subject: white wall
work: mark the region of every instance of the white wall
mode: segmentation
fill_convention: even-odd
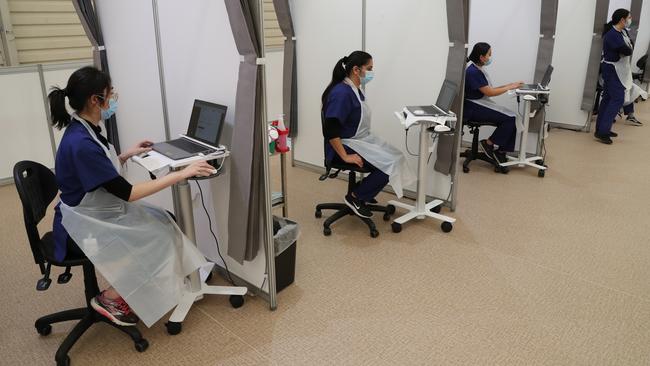
[[[362,26],[361,0],[330,0],[326,1],[312,0],[302,0],[293,2],[292,14],[297,38],[298,88],[299,92],[298,105],[299,136],[293,140],[294,154],[295,160],[323,167],[323,140],[320,117],[321,101],[321,95],[331,79],[332,71],[335,64],[339,59],[355,50],[361,49],[362,43]]]
[[[404,0],[397,2],[389,0],[375,0],[367,2],[367,51],[373,55],[375,78],[366,88],[367,101],[372,111],[372,132],[403,151],[413,171],[417,172],[418,158],[410,155],[406,152],[404,128],[394,116],[394,111],[400,111],[405,105],[423,105],[434,104],[445,76],[449,41],[447,27],[446,2],[442,0]],[[434,153],[429,166],[427,182],[427,194],[446,199],[449,193],[451,177],[433,171],[433,165],[436,158]],[[409,134],[409,150],[417,154],[419,141],[419,128],[413,128]],[[407,188],[415,192],[415,184]],[[410,19],[401,23],[400,19]]]
[[[239,58],[235,45],[225,7],[223,1],[198,0],[189,4],[170,0],[158,0],[162,52],[171,138],[186,131],[194,99],[200,99],[228,106],[228,111],[221,141],[226,146],[230,145],[234,118]],[[99,11],[105,36],[113,80],[120,93],[120,107],[118,114],[121,142],[126,146],[146,137],[156,141],[165,141],[153,17],[151,2],[133,2],[126,0],[100,0]],[[222,176],[202,183],[205,202],[212,219],[214,230],[218,238],[220,250],[232,273],[258,286],[262,283],[265,269],[264,247],[253,262],[247,262],[242,266],[226,255],[228,242],[227,228],[230,180],[227,161]],[[221,264],[214,241],[209,229],[207,216],[202,207],[196,183],[191,182],[197,243],[204,255]],[[169,209],[173,206],[168,188],[155,202]],[[140,180],[148,179],[143,169],[134,165],[129,171],[130,178],[143,175]]]
[[[552,92],[547,110],[547,120],[550,121],[579,127],[584,125],[589,113],[580,109],[582,101],[593,31],[596,2],[591,0],[559,0],[556,39],[553,60],[555,68],[552,80]]]
[[[39,76],[36,70],[12,74],[0,75],[0,124],[5,132],[0,135],[0,151],[2,155],[0,162],[0,179],[12,177],[14,164],[22,160],[30,160],[38,162],[50,168],[54,168],[54,160]]]
[[[641,12],[640,19],[633,19],[634,22],[638,22],[639,28],[636,40],[635,47],[632,59],[633,70],[639,70],[636,66],[637,61],[644,55],[648,53],[648,47],[650,43],[650,1],[644,1],[642,7]]]

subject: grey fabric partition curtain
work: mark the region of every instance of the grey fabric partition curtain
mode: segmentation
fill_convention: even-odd
[[[540,82],[548,66],[552,64],[552,61],[554,49],[557,18],[558,0],[541,0],[540,28],[540,36],[537,55],[534,79],[535,82]],[[538,113],[530,120],[529,131],[538,132],[545,117],[544,113]],[[532,110],[538,110],[542,108],[542,104],[535,101],[532,105]]]
[[[581,110],[592,112],[595,103],[596,90],[600,69],[600,63],[602,55],[602,32],[607,18],[607,14],[609,7],[609,0],[597,0],[594,18],[595,19],[594,23],[592,41],[587,70],[586,78],[583,93],[583,99],[581,105]]]
[[[94,0],[72,0],[73,4],[88,38],[93,46],[93,57],[95,66],[109,75],[109,70],[107,58],[103,37],[96,10]],[[118,154],[121,152],[117,126],[116,117],[113,115],[105,124],[108,139],[114,146]]]
[[[262,157],[266,151],[260,128],[266,128],[261,120],[262,106],[262,85],[261,68],[257,63],[262,48],[256,32],[258,26],[255,14],[257,3],[253,1],[241,0],[224,0],[237,49],[242,58],[240,65],[236,96],[235,117],[232,140],[231,157],[229,216],[228,225],[229,234],[228,255],[240,263],[254,259],[258,253],[260,244],[265,238],[261,235],[264,222],[264,186]]]
[[[446,72],[446,79],[457,85],[459,91],[452,105],[452,111],[456,114],[458,121],[456,124],[456,133],[452,135],[448,134],[443,134],[439,135],[437,148],[437,158],[434,167],[436,171],[446,175],[454,174],[455,164],[458,154],[457,150],[458,144],[462,130],[462,113],[464,94],[464,83],[465,69],[467,54],[466,44],[468,39],[468,21],[469,13],[468,0],[461,1],[455,0],[446,0],[449,40],[451,44],[448,53],[448,58]]]
[[[296,136],[298,131],[297,108],[297,79],[296,46],[295,33],[293,25],[289,0],[273,0],[273,4],[282,33],[285,36],[284,49],[283,86],[283,112],[285,116],[285,125],[290,128],[290,137]]]
[[[630,11],[633,19],[633,23],[629,30],[629,34],[632,42],[636,42],[636,38],[637,38],[640,21],[642,5],[643,5],[643,0],[632,0],[631,3]]]

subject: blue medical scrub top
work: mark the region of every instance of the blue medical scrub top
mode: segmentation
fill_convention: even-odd
[[[353,90],[347,83],[341,82],[333,87],[328,96],[326,105],[324,111],[325,118],[336,118],[341,124],[341,138],[352,138],[356,133],[360,122],[362,111],[361,104]],[[327,141],[325,144],[325,158],[328,163],[333,159],[336,153],[332,146]],[[359,89],[360,99],[365,102],[365,97]]]
[[[483,87],[489,85],[488,81],[483,73],[475,64],[471,64],[466,70],[465,91],[465,99],[475,100],[483,98],[484,94],[479,89]]]
[[[615,62],[619,61],[621,57],[618,49],[622,47],[627,46],[624,40],[622,32],[617,31],[615,28],[611,28],[603,37],[603,60],[610,62]]]
[[[79,204],[87,192],[93,191],[105,183],[120,176],[103,149],[93,138],[85,127],[73,117],[70,123],[67,127],[57,151],[55,165],[56,180],[60,192],[60,200],[72,207]],[[56,205],[53,225],[54,245],[54,253],[55,259],[60,261],[64,259],[67,251],[67,240],[68,234],[62,224],[62,217],[59,204]]]

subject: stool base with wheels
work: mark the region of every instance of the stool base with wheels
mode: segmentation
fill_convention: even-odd
[[[498,165],[494,160],[489,157],[484,153],[479,151],[479,134],[481,126],[492,126],[496,127],[496,124],[487,122],[467,121],[464,125],[468,127],[470,132],[472,135],[472,142],[471,147],[459,155],[465,158],[463,165],[463,173],[470,173],[470,163],[475,160],[480,160],[488,163],[494,167],[494,171],[498,173],[506,174],[509,172],[509,168]]]

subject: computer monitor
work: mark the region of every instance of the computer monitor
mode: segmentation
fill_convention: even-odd
[[[193,107],[189,125],[188,127],[187,136],[213,146],[219,146],[219,142],[227,110],[226,106],[221,105],[200,100],[195,100]]]
[[[439,95],[435,105],[444,111],[448,113],[458,93],[458,89],[459,89],[457,84],[451,81],[446,79],[443,83]]]

